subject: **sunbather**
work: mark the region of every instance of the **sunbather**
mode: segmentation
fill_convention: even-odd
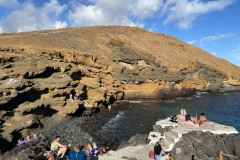
[[[29,121],[23,122],[20,124],[23,126],[28,125],[32,123],[34,121],[31,120],[27,120]]]
[[[177,118],[177,120],[188,121],[189,120],[193,120],[194,118],[195,117],[190,117],[189,113],[188,115],[185,109],[181,109],[180,112],[181,113],[176,116]]]
[[[73,152],[70,152],[68,156],[68,160],[86,160],[87,159],[87,155],[83,152],[81,152],[81,147],[78,143],[78,145],[75,146],[77,147],[75,147]]]
[[[26,137],[26,141],[32,141],[32,137],[29,135]]]
[[[61,139],[60,136],[57,136],[55,140],[52,142],[51,146],[51,150],[52,152],[56,152],[57,153],[57,157],[61,156],[61,158],[63,158],[67,150],[67,146],[65,145],[60,144]]]
[[[22,144],[24,144],[30,141],[24,141],[23,137],[22,139],[21,137],[18,141],[18,144],[15,145],[18,146]]]
[[[43,151],[42,148],[34,148],[34,152],[36,157],[33,159],[38,160],[54,160],[54,158],[55,152],[53,152],[50,154],[46,156],[45,156]]]
[[[98,148],[95,142],[94,141],[92,147],[89,143],[86,150],[89,156],[90,156],[90,160],[98,160],[99,149]]]
[[[197,115],[196,114],[195,122],[197,125],[198,123],[200,127],[201,126],[205,123],[204,122],[208,121],[207,120],[204,114],[205,113],[200,113],[202,114],[199,116],[199,119],[197,119]]]

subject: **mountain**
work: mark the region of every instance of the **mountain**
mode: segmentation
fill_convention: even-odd
[[[69,117],[80,114],[89,115],[97,110],[97,106],[101,108],[119,99],[157,98],[162,99],[192,94],[196,91],[202,91],[221,92],[235,90],[240,90],[240,67],[236,66],[225,60],[216,57],[199,48],[180,41],[176,38],[164,34],[154,33],[139,28],[131,27],[107,26],[109,27],[98,26],[100,27],[91,27],[29,32],[12,34],[0,34],[0,66],[1,70],[0,79],[1,90],[0,91],[0,119],[13,122],[15,127],[3,128],[3,135],[9,142],[17,137],[13,134],[8,133],[18,132],[24,135],[27,133],[27,127],[20,124],[31,119],[34,122],[29,125],[39,125],[44,128],[50,128],[55,122],[59,122],[65,117]],[[73,103],[69,99],[70,93],[78,98]],[[84,101],[90,104],[84,108],[80,106]],[[11,76],[16,84],[8,84]],[[21,80],[19,83],[15,80]]]

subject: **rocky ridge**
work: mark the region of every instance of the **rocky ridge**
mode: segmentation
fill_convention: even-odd
[[[127,99],[148,98],[156,98],[163,99],[192,94],[196,91],[223,91],[240,90],[240,68],[222,59],[216,57],[198,48],[182,42],[173,37],[162,34],[154,33],[137,28],[129,27],[87,27],[83,28],[64,29],[49,31],[38,31],[14,34],[0,34],[0,84],[1,88],[0,93],[0,119],[4,122],[11,122],[13,126],[7,126],[1,129],[2,138],[9,142],[16,141],[17,135],[25,136],[28,134],[37,130],[46,130],[51,128],[58,122],[69,120],[72,116],[87,115],[91,115],[117,100]],[[13,77],[16,80],[22,80],[14,84],[9,84],[9,79]],[[73,102],[69,100],[70,93],[78,98]],[[29,120],[34,120],[31,124],[24,126],[20,124]],[[82,107],[83,102],[88,102],[90,106]]]

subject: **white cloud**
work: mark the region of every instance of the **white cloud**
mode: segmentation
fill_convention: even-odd
[[[56,29],[65,28],[67,27],[67,22],[56,21],[54,25],[55,30]]]
[[[32,0],[28,0],[21,3],[16,0],[0,0],[0,7],[14,7],[13,11],[3,20],[0,23],[0,27],[2,28],[2,32],[18,32],[35,30],[52,29],[66,27],[69,25],[74,27],[77,26],[111,25],[134,26],[142,27],[147,26],[153,30],[157,30],[152,27],[158,28],[156,20],[157,19],[165,24],[172,22],[177,22],[178,27],[182,29],[188,29],[192,27],[196,19],[200,16],[214,11],[218,11],[233,3],[236,0],[214,0],[210,1],[198,0],[74,0],[66,1],[65,4],[61,4],[56,0],[49,0],[39,7],[33,6]],[[60,19],[60,15],[68,8],[68,15],[67,13],[68,22],[62,21]],[[154,18],[154,22],[145,21]],[[197,42],[189,42],[193,44]]]
[[[215,56],[218,54],[215,52],[211,52],[209,53]]]
[[[33,5],[31,1],[28,1],[22,4],[21,8],[12,12],[11,13],[5,20],[0,23],[0,27],[2,28],[2,32],[6,33],[17,32],[21,32],[37,30],[54,29],[61,27],[65,27],[66,26],[66,22],[62,22],[57,20],[59,15],[66,9],[66,5],[60,5],[57,0],[52,0],[49,2],[44,3],[42,7],[38,8],[37,8]]]
[[[177,21],[178,25],[179,28],[183,29],[187,29],[192,28],[193,24],[197,17],[213,11],[218,11],[223,9],[227,6],[235,2],[233,1],[235,0],[217,0],[205,2],[203,2],[199,0],[167,0],[163,7],[162,11],[161,12],[161,16],[165,15],[168,17],[164,20],[164,24],[167,24],[174,21]]]
[[[196,42],[197,44],[197,40],[193,40],[191,41],[185,42],[191,45],[195,44]]]
[[[234,34],[231,33],[227,34],[223,34],[211,36],[209,36],[201,38],[200,42],[203,43],[203,42],[207,42],[214,41],[227,38],[233,37],[236,35]]]
[[[187,43],[191,45],[198,43],[202,43],[200,44],[207,42],[217,41],[217,40],[230,38],[235,36],[237,34],[233,33],[227,33],[229,34],[224,34],[214,35],[203,37],[202,38],[198,40],[194,40],[186,42]]]
[[[0,0],[0,7],[16,7],[18,5],[18,1],[16,0]]]
[[[92,4],[90,5],[79,4],[76,6],[70,11],[68,16],[74,27],[75,26],[82,26],[105,25],[119,25],[136,26],[143,27],[143,23],[137,21],[139,20],[141,20],[140,21],[153,16],[158,11],[162,4],[162,0],[147,0],[149,1],[141,0],[91,0]]]
[[[152,17],[154,14],[155,13],[160,9],[163,4],[163,0],[138,0],[136,1],[132,1],[130,5],[129,9],[132,13],[133,15],[139,19],[144,19],[150,17]]]
[[[236,49],[233,49],[232,52],[240,52],[240,48]]]
[[[2,28],[0,26],[0,35],[2,32]]]

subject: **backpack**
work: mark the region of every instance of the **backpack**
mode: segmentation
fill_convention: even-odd
[[[171,117],[171,119],[169,121],[177,123],[177,118],[178,117],[175,116]]]
[[[149,158],[154,159],[154,152],[151,150],[149,153]]]
[[[160,155],[161,151],[162,151],[162,147],[160,146],[159,142],[156,142],[156,145],[154,147],[154,152],[156,155]]]

